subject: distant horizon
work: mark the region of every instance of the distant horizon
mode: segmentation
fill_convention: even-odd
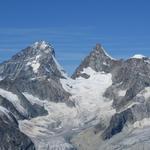
[[[55,49],[58,60],[65,70],[71,74],[80,63],[83,58],[87,56],[96,43],[101,43],[109,54],[116,59],[127,58],[131,57],[136,54],[141,54],[149,57],[150,55],[150,18],[150,0],[128,0],[124,1],[118,0],[113,1],[109,0],[78,0],[74,1],[66,0],[61,1],[57,0],[28,0],[24,1],[14,0],[12,1],[6,0],[1,2],[0,9],[0,16],[1,20],[0,29],[0,62],[8,59],[22,49],[36,41],[40,40],[44,40],[52,43]]]

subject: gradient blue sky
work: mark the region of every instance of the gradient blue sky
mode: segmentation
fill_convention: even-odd
[[[70,73],[78,66],[80,62],[90,51],[96,43],[101,43],[106,49],[109,54],[116,58],[126,58],[138,53],[150,56],[150,0],[0,0],[0,62],[9,58],[21,49],[38,40],[45,40],[51,42],[55,48],[57,58],[67,71]]]

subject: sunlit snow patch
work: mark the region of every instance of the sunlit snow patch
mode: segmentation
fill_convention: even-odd
[[[0,81],[4,80],[3,79],[0,75]]]
[[[125,96],[126,92],[126,90],[119,90],[118,92],[118,96]]]
[[[146,101],[149,97],[150,99],[150,87],[146,87],[145,89],[140,92],[137,96],[144,96],[144,97]]]
[[[17,95],[16,95],[11,92],[7,91],[3,89],[0,89],[0,95],[10,101],[16,108],[19,112],[23,114],[27,114],[27,111],[21,106],[20,101]]]
[[[82,71],[90,76],[87,80],[81,77],[74,80],[66,76],[66,79],[60,79],[61,83],[65,90],[71,94],[71,95],[69,100],[75,102],[75,107],[70,107],[63,103],[56,103],[45,100],[41,100],[28,93],[23,93],[24,95],[32,104],[36,103],[44,106],[47,111],[48,109],[48,116],[42,116],[28,120],[19,121],[20,130],[30,137],[34,142],[38,150],[53,149],[69,150],[69,148],[72,148],[70,144],[65,142],[64,138],[66,135],[70,135],[94,124],[96,124],[100,121],[104,121],[104,123],[107,123],[115,112],[115,111],[112,107],[112,100],[109,100],[103,97],[103,95],[106,90],[112,83],[111,74],[107,74],[103,72],[96,72],[90,68],[87,68]],[[61,68],[58,69],[62,70]]]
[[[30,61],[25,65],[30,66],[31,66],[35,74],[36,73],[37,73],[40,66],[39,60],[38,60],[40,56],[39,54],[38,57],[37,55],[35,59],[36,60]]]
[[[141,59],[146,57],[146,56],[139,54],[136,54],[130,58]]]
[[[101,47],[104,52],[106,56],[113,60],[117,60],[116,59],[112,57],[107,53],[103,47]]]
[[[82,73],[85,73],[89,75],[90,77],[87,79],[80,77],[75,80],[71,79],[61,79],[61,83],[62,83],[64,89],[70,93],[71,93],[72,96],[69,98],[74,101],[75,101],[76,107],[78,110],[78,114],[83,123],[91,121],[92,119],[95,120],[95,117],[101,118],[104,119],[106,118],[106,120],[112,116],[115,112],[115,111],[112,107],[112,100],[109,100],[103,97],[103,95],[106,90],[112,83],[112,78],[111,80],[112,75],[111,74],[107,74],[103,72],[96,72],[92,69],[89,67],[87,68],[85,68]]]
[[[137,121],[133,124],[133,127],[136,128],[143,128],[147,126],[150,126],[150,118],[144,118],[143,120]]]
[[[13,120],[12,119],[9,114],[10,112],[5,108],[1,106],[0,107],[0,116],[1,116],[5,115],[9,120]]]

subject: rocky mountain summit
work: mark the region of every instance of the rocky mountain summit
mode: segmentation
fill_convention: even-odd
[[[12,150],[18,150],[22,149],[27,150],[35,150],[34,144],[33,143],[26,135],[21,132],[20,131],[18,126],[18,122],[17,121],[11,112],[10,112],[6,109],[4,107],[0,106],[0,140],[0,149],[3,150],[11,149]]]
[[[44,116],[48,114],[48,111],[44,107],[44,102],[38,103],[33,101],[31,95],[34,95],[38,97],[43,100],[47,99],[47,101],[52,101],[56,102],[61,101],[61,102],[66,101],[67,102],[69,95],[62,87],[59,80],[61,78],[65,78],[65,74],[64,70],[60,67],[55,57],[55,53],[53,47],[49,44],[44,41],[40,41],[33,44],[24,49],[20,52],[13,56],[11,59],[0,64],[0,105],[5,108],[12,113],[17,120],[24,119],[29,119],[40,116]]]
[[[2,85],[4,87],[3,83],[5,84],[5,88],[12,88],[9,86],[14,86],[22,92],[27,91],[25,92],[30,92],[31,94],[36,95],[42,99],[48,99],[54,101],[63,101],[67,100],[69,94],[68,94],[62,89],[60,84],[59,81],[60,78],[65,78],[65,73],[63,69],[58,66],[59,65],[56,59],[55,58],[55,53],[53,47],[44,41],[39,41],[41,42],[37,42],[18,53],[9,60],[5,62],[0,65],[0,75],[3,80]],[[34,88],[37,87],[39,88]]]
[[[89,67],[98,72],[100,72],[105,71],[103,72],[107,73],[111,72],[114,68],[116,66],[120,65],[121,62],[120,61],[115,59],[108,55],[106,51],[104,49],[100,44],[96,44],[95,48],[93,48],[93,49],[89,55],[87,56],[76,70],[74,74],[71,76],[74,78],[79,77],[77,76],[89,77],[85,74],[81,74],[81,71],[83,71],[83,69]]]
[[[79,67],[77,69],[73,75],[73,79],[81,76],[85,78],[89,78],[89,75],[84,72],[83,75],[83,70],[88,67],[90,67],[97,72],[98,71],[106,72],[107,73],[111,73],[112,77],[112,85],[106,89],[103,96],[113,100],[112,105],[116,112],[112,117],[109,124],[104,128],[100,128],[103,127],[103,122],[100,122],[96,127],[96,134],[102,131],[101,136],[103,140],[111,139],[115,135],[122,132],[126,127],[132,124],[136,124],[138,122],[143,123],[143,120],[148,120],[150,112],[149,110],[150,86],[150,59],[142,55],[136,55],[126,60],[116,60],[110,57],[100,45],[97,45],[95,49],[91,53],[90,55],[86,57]],[[113,146],[109,143],[106,147],[100,148],[99,149],[126,149],[137,149],[138,145],[139,139],[134,141],[132,146],[128,146],[128,142],[126,145],[117,145],[117,144]],[[149,146],[142,144],[144,149],[148,149]]]
[[[0,139],[2,139],[1,148],[3,150],[9,149],[12,150],[16,149],[30,150],[34,149],[39,150],[102,150],[137,150],[137,148],[148,150],[150,145],[147,141],[150,141],[150,137],[148,133],[150,133],[150,58],[138,54],[126,60],[117,60],[108,55],[102,45],[98,44],[94,47],[90,54],[85,58],[70,78],[59,64],[56,58],[54,49],[52,45],[44,41],[39,41],[27,47],[12,57],[11,59],[0,64]]]

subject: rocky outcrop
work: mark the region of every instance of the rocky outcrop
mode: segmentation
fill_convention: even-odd
[[[113,101],[113,108],[117,111],[112,117],[108,126],[104,126],[102,121],[93,128],[95,135],[101,134],[102,139],[107,142],[108,140],[113,139],[115,135],[117,135],[123,131],[123,129],[129,125],[133,125],[136,121],[141,121],[145,118],[150,118],[150,109],[149,100],[150,96],[149,93],[149,89],[146,94],[139,94],[145,89],[150,87],[150,59],[147,57],[140,57],[137,55],[135,55],[139,57],[133,57],[126,60],[116,60],[110,57],[105,51],[102,46],[98,44],[88,56],[82,61],[80,65],[76,70],[72,77],[75,79],[79,77],[82,77],[86,79],[90,77],[84,72],[84,69],[89,67],[98,72],[111,73],[112,77],[112,84],[105,92],[103,96]],[[99,149],[101,150],[101,145]],[[86,136],[86,132],[84,136]],[[81,146],[82,148],[82,143]]]
[[[65,78],[65,74],[64,70],[60,67],[56,59],[55,58],[55,53],[53,47],[49,44],[44,41],[39,41],[41,42],[37,42],[18,53],[9,60],[1,64],[0,65],[0,75],[3,80],[0,83],[0,87],[7,89],[11,89],[16,88],[20,90],[20,92],[27,92],[42,99],[46,99],[50,101],[59,102],[63,102],[68,100],[69,94],[62,87],[59,80],[61,78]]]
[[[81,63],[72,76],[72,78],[76,78],[80,76],[85,77],[83,78],[87,78],[89,77],[85,74],[82,74],[83,69],[89,67],[96,71],[97,72],[102,72],[109,73],[114,70],[117,66],[118,66],[123,62],[120,60],[116,60],[109,56],[104,49],[100,44],[97,44],[95,48],[93,48],[92,52],[86,57],[85,58]]]
[[[65,91],[62,87],[60,80],[66,77],[65,71],[60,66],[55,57],[55,52],[53,47],[48,43],[44,41],[39,41],[26,48],[14,55],[11,59],[0,64],[0,91],[1,89],[0,98],[0,106],[9,111],[14,115],[17,120],[29,119],[41,116],[48,115],[48,111],[44,108],[44,101],[42,104],[42,100],[48,101],[52,101],[56,103],[59,102],[63,102],[67,104],[72,107],[72,105],[68,101],[70,94]],[[9,122],[6,123],[4,119],[0,123],[0,139],[1,137],[0,149],[5,150],[9,149],[12,150],[30,150],[34,149],[33,143],[31,141],[27,136],[20,132],[17,123],[14,127],[14,124]],[[34,102],[23,94],[26,93],[38,98],[41,102],[40,104],[34,100]]]
[[[35,150],[34,144],[32,142],[27,136],[20,132],[19,128],[18,127],[18,123],[14,116],[8,111],[4,108],[0,106],[0,140],[0,149],[3,150],[31,150]]]
[[[125,127],[132,126],[139,121],[150,118],[150,87],[150,59],[147,57],[137,55],[126,60],[117,60],[108,55],[104,49],[100,44],[97,44],[91,52],[81,63],[72,76],[72,79],[68,77],[63,69],[56,60],[54,48],[48,43],[44,41],[39,41],[30,46],[13,56],[10,60],[6,61],[0,65],[0,108],[2,107],[3,112],[0,116],[0,139],[2,136],[2,143],[0,140],[0,149],[4,150],[7,149],[26,149],[33,150],[34,146],[30,139],[22,133],[21,134],[20,130],[31,137],[38,147],[38,149],[74,149],[74,143],[70,143],[72,137],[76,136],[80,138],[76,139],[76,144],[79,149],[93,150],[102,149],[105,144],[115,138],[122,133]],[[27,118],[27,120],[22,121],[19,131],[17,120],[22,120]],[[91,137],[87,137],[87,135],[95,136],[93,141]],[[113,145],[110,149],[114,150]],[[30,130],[36,132],[31,133]],[[55,136],[56,140],[52,138]],[[6,129],[5,133],[3,129]]]

